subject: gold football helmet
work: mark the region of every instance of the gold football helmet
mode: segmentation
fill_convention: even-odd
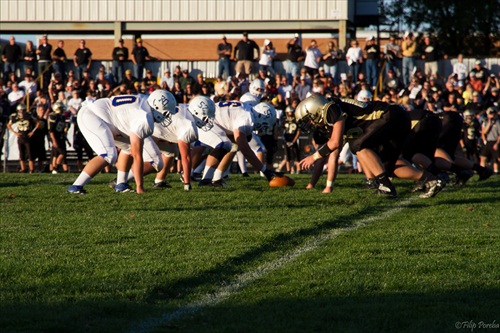
[[[335,102],[328,100],[325,96],[317,94],[313,94],[306,98],[298,104],[295,110],[295,117],[299,125],[302,129],[310,131],[314,127],[329,125],[334,125],[327,122],[327,112],[331,105],[335,105]]]
[[[66,110],[66,108],[63,102],[59,101],[58,101],[53,104],[52,108],[55,114],[61,114],[65,112]]]

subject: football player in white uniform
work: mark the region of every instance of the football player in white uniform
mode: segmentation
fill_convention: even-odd
[[[241,96],[240,101],[252,107],[254,107],[261,102],[262,99],[265,94],[265,86],[264,82],[260,79],[255,79],[250,83],[249,91]],[[249,142],[251,148],[256,154],[260,161],[263,162],[264,160],[264,153],[266,153],[266,148],[257,133],[252,133],[252,138]],[[248,176],[246,162],[245,158],[241,151],[237,151],[237,159],[240,170],[243,176],[246,177]]]
[[[127,174],[131,166],[135,176],[136,188],[137,193],[144,193],[143,176],[143,159],[144,141],[153,134],[155,121],[167,127],[172,121],[171,117],[177,112],[175,98],[170,92],[163,90],[156,90],[148,96],[142,95],[124,95],[100,99],[92,103],[85,104],[80,111],[77,120],[80,130],[97,156],[90,160],[73,184],[68,189],[68,193],[85,194],[84,186],[98,173],[105,167],[116,162],[117,158],[117,146],[125,152],[129,152],[133,160],[123,159],[128,164],[118,162],[116,166],[119,171]],[[155,156],[154,145],[147,145],[147,149],[154,150],[147,153],[151,156]],[[118,190],[129,187],[126,183],[117,183]],[[163,163],[160,159],[154,167],[160,171]]]
[[[222,186],[226,185],[222,181],[222,175],[231,162],[238,148],[255,169],[263,172],[269,182],[275,175],[274,171],[267,169],[265,165],[261,162],[250,147],[249,141],[252,137],[253,130],[263,130],[273,127],[276,121],[276,112],[273,107],[266,103],[267,107],[257,108],[255,109],[246,104],[239,101],[225,101],[216,104],[215,120],[215,124],[219,126],[233,143],[237,145],[237,149],[232,148],[231,152],[226,154],[222,159],[214,173],[211,183],[214,186]],[[209,184],[209,178],[204,175],[204,179],[200,183],[200,185]]]

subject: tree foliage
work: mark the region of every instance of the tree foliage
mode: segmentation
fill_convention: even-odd
[[[381,11],[389,25],[397,24],[407,26],[410,30],[428,33],[436,37],[442,49],[446,50],[446,54],[453,55],[460,53],[466,55],[475,55],[496,56],[500,55],[498,44],[500,40],[500,1],[495,0],[382,0]]]

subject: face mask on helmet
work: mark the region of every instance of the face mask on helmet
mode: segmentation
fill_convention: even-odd
[[[312,94],[298,104],[295,110],[295,118],[300,128],[305,131],[311,131],[318,125],[323,125],[323,120],[324,108],[326,104],[330,103],[327,98],[321,95],[316,94]]]
[[[177,105],[175,98],[171,93],[165,90],[158,89],[152,92],[149,97],[147,101],[151,109],[153,116],[155,122],[159,123],[163,126],[166,127],[170,125],[172,121],[171,116],[178,112]]]
[[[189,103],[188,109],[193,116],[196,126],[204,131],[210,131],[214,125],[213,120],[215,117],[215,105],[212,100],[205,96],[195,96]]]
[[[254,79],[250,85],[249,92],[253,95],[258,97],[261,98],[264,96],[265,90],[265,86],[263,81],[259,79]]]
[[[252,113],[254,122],[254,130],[261,132],[264,132],[273,128],[276,122],[276,110],[271,104],[263,102],[258,104],[252,109]]]
[[[286,113],[286,117],[288,121],[294,121],[295,119],[295,114],[294,116],[295,110],[295,108],[288,106],[285,111]]]

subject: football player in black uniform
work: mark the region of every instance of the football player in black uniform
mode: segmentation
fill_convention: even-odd
[[[69,171],[67,161],[66,159],[67,155],[66,143],[67,139],[68,122],[64,115],[66,109],[64,104],[58,100],[52,107],[53,112],[49,113],[48,129],[52,145],[52,173],[56,174],[61,165],[63,170],[67,173]]]
[[[38,161],[38,171],[43,172],[45,168],[45,164],[47,160],[46,141],[47,136],[48,138],[48,110],[44,104],[40,104],[36,106],[36,114],[39,124],[39,126],[35,132],[32,138],[33,144],[33,155],[34,159]]]
[[[301,127],[306,128],[314,128],[322,133],[329,139],[316,153],[300,161],[301,168],[308,169],[319,159],[339,150],[343,145],[343,135],[349,143],[351,151],[356,154],[367,178],[374,178],[377,186],[377,193],[385,194],[391,197],[397,197],[397,191],[388,176],[395,174],[398,178],[411,179],[417,181],[428,177],[425,183],[425,197],[433,196],[438,190],[438,177],[429,177],[424,172],[413,167],[407,161],[400,157],[403,145],[410,131],[411,123],[408,113],[399,106],[381,102],[366,103],[350,99],[330,100],[321,95],[314,94],[302,101],[297,107],[295,116]]]
[[[284,158],[277,169],[281,171],[284,166],[286,171],[293,174],[295,169],[297,173],[301,170],[298,164],[299,154],[298,140],[301,132],[299,127],[296,122],[294,114],[295,108],[291,106],[287,106],[285,110],[285,115],[283,116],[281,121],[283,134],[283,140]]]
[[[27,109],[25,105],[21,103],[16,106],[17,112],[12,114],[7,125],[8,129],[17,137],[19,153],[19,157],[20,167],[19,172],[28,172],[28,168],[26,166],[26,159],[28,159],[28,165],[30,173],[34,172],[33,143],[31,139],[39,125],[37,118],[27,111]],[[13,127],[14,124],[16,128]]]
[[[481,139],[481,125],[475,115],[474,111],[470,110],[466,110],[463,114],[464,118],[464,122],[463,135],[461,141],[461,146],[463,151],[466,158],[476,163],[480,163],[479,154],[479,143]]]

